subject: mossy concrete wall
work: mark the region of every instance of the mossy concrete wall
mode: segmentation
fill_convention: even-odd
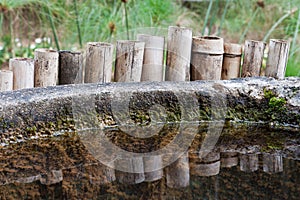
[[[17,133],[21,136],[32,137],[38,132],[41,134],[51,134],[55,131],[73,129],[76,124],[76,119],[74,119],[74,111],[81,107],[88,107],[93,108],[92,112],[96,112],[99,123],[107,126],[116,124],[115,117],[116,112],[112,108],[112,103],[119,105],[129,106],[129,115],[132,121],[142,124],[146,124],[151,122],[150,115],[148,111],[150,107],[157,104],[162,106],[167,114],[166,121],[182,121],[182,109],[184,109],[184,105],[194,105],[195,113],[189,111],[187,120],[206,121],[220,119],[237,122],[254,122],[265,123],[269,125],[286,126],[296,128],[300,128],[300,78],[287,78],[283,80],[276,80],[272,78],[248,78],[244,79],[237,79],[226,81],[167,82],[118,83],[98,84],[71,85],[41,88],[37,88],[8,92],[4,92],[0,93],[0,130],[1,136],[9,137],[10,133]],[[87,115],[91,110],[86,110]],[[194,104],[196,98],[197,104]],[[90,102],[94,105],[88,105]]]

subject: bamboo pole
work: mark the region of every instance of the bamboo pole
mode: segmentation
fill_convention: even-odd
[[[83,83],[83,56],[81,52],[63,51],[59,51],[59,83],[60,85],[71,84],[79,84]]]
[[[221,80],[222,65],[223,61],[224,45],[223,38],[218,37],[214,36],[206,36],[202,37],[193,37],[192,51],[191,72],[191,81],[198,80]]]
[[[166,168],[166,176],[167,186],[170,188],[180,188],[189,186],[190,176],[189,160],[188,156],[188,152],[186,152],[176,161],[167,167]]]
[[[0,70],[0,91],[9,91],[13,90],[13,72],[9,70]]]
[[[258,170],[258,155],[256,154],[240,154],[239,158],[240,160],[240,170],[242,171],[249,172],[253,172],[257,170]]]
[[[36,49],[34,53],[34,83],[35,87],[42,87],[53,86],[57,85],[58,81],[58,73],[59,59],[59,55],[57,51],[46,49]]]
[[[99,82],[103,83],[107,82],[111,82],[112,67],[113,59],[113,45],[109,43],[95,42],[91,42],[87,44],[86,57],[84,81],[86,83],[95,83]]]
[[[153,156],[143,157],[144,168],[145,174],[145,180],[146,182],[150,182],[158,180],[162,178],[163,174],[162,157],[159,155],[155,155],[157,156]]]
[[[34,86],[34,60],[30,58],[13,58],[9,60],[9,68],[12,72],[13,70],[13,89],[15,90],[27,88],[33,88]]]
[[[155,36],[142,34],[137,35],[137,40],[144,42],[145,42],[144,57],[141,81],[163,81],[163,76],[164,48],[164,37]]]
[[[126,40],[119,40],[118,42],[117,40],[116,53],[116,57],[115,74],[114,78],[116,82],[139,82],[141,81],[142,71],[143,61],[145,42]]]
[[[244,56],[242,70],[242,77],[251,77],[260,76],[260,73],[263,59],[264,55],[264,52],[266,44],[264,42],[251,40],[246,40],[245,43]]]
[[[222,71],[222,77],[221,75],[222,80],[227,80],[240,77],[241,56],[242,54],[242,46],[238,44],[226,43],[224,45],[224,53]]]
[[[285,76],[286,68],[288,60],[289,51],[290,45],[289,41],[285,40],[283,40],[271,39],[269,43],[269,49],[268,58],[267,62],[265,75],[269,77],[273,77],[279,79],[283,79]]]
[[[267,173],[275,173],[282,172],[283,170],[283,160],[281,155],[272,154],[264,153],[263,156],[263,171]]]
[[[178,27],[170,26],[168,30],[167,51],[167,58],[166,69],[165,80],[168,81],[189,81],[190,79],[190,63],[191,57],[192,35],[192,30],[187,28]]]

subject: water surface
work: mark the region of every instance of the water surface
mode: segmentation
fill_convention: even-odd
[[[187,152],[182,152],[181,156],[170,165],[162,168],[158,167],[172,154],[148,157],[135,157],[130,164],[140,173],[128,173],[110,168],[100,162],[95,152],[91,152],[79,133],[73,133],[46,139],[33,140],[0,148],[0,199],[300,199],[300,146],[299,133],[290,131],[278,131],[256,126],[230,126],[224,129],[214,148],[204,156],[199,155],[204,139],[209,136],[205,125],[198,125],[196,131],[195,136]],[[193,129],[179,129],[179,124],[171,124],[163,127],[159,134],[145,139],[129,136],[116,127],[106,129],[103,134],[114,144],[127,151],[142,153],[154,151],[173,140],[178,131],[193,131]],[[94,134],[94,144],[98,143]],[[100,133],[96,131],[92,134]]]

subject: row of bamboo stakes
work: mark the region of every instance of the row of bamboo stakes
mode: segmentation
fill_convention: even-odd
[[[236,152],[213,152],[208,153],[204,158],[197,157],[197,154],[189,156],[190,153],[186,152],[170,165],[164,168],[162,165],[163,156],[159,155],[147,157],[137,157],[129,158],[126,160],[115,160],[115,165],[123,164],[128,165],[129,162],[132,170],[136,172],[134,173],[124,172],[110,168],[105,166],[104,168],[106,180],[116,181],[122,184],[138,184],[144,182],[151,182],[159,180],[166,176],[166,185],[170,188],[181,188],[188,187],[190,183],[190,175],[196,176],[207,177],[215,176],[219,174],[222,168],[227,168],[238,167],[240,171],[249,173],[257,171],[261,168],[265,173],[272,174],[283,172],[283,156],[278,154],[264,153],[260,155],[256,153],[245,153],[241,154]]]
[[[137,170],[144,167],[146,172],[142,173],[132,173],[117,171],[115,171],[115,176],[112,170],[109,177],[116,176],[117,181],[124,184],[135,184],[143,182],[150,182],[159,180],[165,175],[168,187],[173,188],[180,188],[189,186],[190,180],[190,175],[199,176],[215,176],[219,174],[221,168],[239,167],[240,170],[244,172],[255,172],[261,167],[264,172],[270,174],[283,172],[283,160],[282,155],[265,153],[261,157],[256,153],[248,153],[240,154],[236,152],[211,152],[204,158],[199,158],[192,156],[193,158],[189,158],[189,153],[187,152],[174,162],[163,170],[163,168],[151,171],[151,167],[157,169],[162,162],[156,162],[162,159],[161,156],[146,157],[148,162],[144,160],[144,166],[142,158],[132,158],[131,162],[127,163],[136,164],[135,166],[130,166]],[[142,161],[137,161],[137,159],[142,159]],[[189,160],[193,159],[193,161]]]
[[[222,169],[237,168],[241,171],[249,173],[260,170],[268,174],[282,173],[284,170],[284,164],[282,155],[275,153],[264,153],[259,155],[254,153],[242,154],[235,152],[210,152],[208,156],[204,159],[193,157],[193,161],[189,161],[189,154],[187,153],[183,154],[177,161],[164,168],[162,166],[161,156],[156,156],[155,159],[161,162],[153,162],[151,157],[140,157],[138,163],[136,160],[132,160],[131,164],[135,164],[136,170],[144,170],[144,173],[130,173],[118,171],[101,164],[85,164],[80,166],[81,170],[88,173],[95,172],[89,175],[91,184],[108,184],[115,181],[122,184],[138,184],[144,182],[165,181],[167,188],[184,188],[190,185],[190,176],[207,177],[213,177],[219,174]],[[67,167],[63,169],[53,169],[49,171],[45,169],[43,174],[37,175],[35,171],[28,169],[24,169],[27,175],[17,180],[13,180],[14,182],[23,183],[28,183],[39,180],[42,185],[49,185],[61,182],[63,179],[67,182],[77,179],[73,171]],[[68,176],[68,172],[70,172],[71,176]],[[217,182],[217,178],[212,180]],[[217,187],[215,191],[219,191]],[[33,152],[37,154],[39,152]],[[153,165],[155,163],[158,165]],[[8,178],[6,182],[10,179]]]
[[[110,43],[98,42],[93,42],[87,43],[87,47],[85,52],[69,51],[58,51],[46,49],[36,49],[34,53],[34,59],[28,58],[11,58],[9,64],[9,70],[4,70],[0,71],[0,91],[15,90],[26,88],[51,86],[69,84],[94,83],[101,83],[113,81],[120,82],[163,81],[225,80],[241,77],[245,77],[260,76],[266,43],[260,41],[246,40],[243,48],[241,44],[224,43],[223,38],[212,36],[193,36],[191,29],[187,28],[170,26],[168,30],[167,47],[166,65],[164,65],[165,41],[165,37],[142,34],[137,35],[137,40],[119,40],[116,44],[116,57],[114,63],[114,45]],[[287,63],[290,43],[284,40],[271,39],[269,43],[269,49],[267,62],[265,72],[265,76],[281,79],[285,77],[285,71]]]

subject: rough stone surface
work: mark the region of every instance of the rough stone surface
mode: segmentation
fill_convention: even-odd
[[[96,113],[98,121],[103,126],[116,125],[115,114],[120,110],[119,116],[124,114],[121,108],[127,105],[129,118],[134,122],[143,124],[151,122],[149,110],[153,105],[160,105],[167,114],[166,121],[192,121],[227,120],[237,122],[246,122],[265,123],[269,125],[285,126],[300,128],[300,78],[287,78],[283,80],[276,80],[272,78],[261,78],[234,79],[227,81],[206,81],[184,82],[158,82],[124,83],[91,84],[73,85],[28,89],[10,92],[0,92],[0,128],[1,138],[7,138],[11,132],[20,133],[20,140],[35,137],[39,134],[51,134],[56,131],[74,129],[74,126],[79,126],[73,116],[74,112],[83,111],[87,108],[85,115]],[[199,107],[195,109],[195,113],[189,112],[188,117],[182,118],[183,105],[188,105],[197,100]],[[122,106],[113,109],[114,105]],[[88,128],[94,125],[83,125]],[[192,115],[197,114],[196,118]]]

